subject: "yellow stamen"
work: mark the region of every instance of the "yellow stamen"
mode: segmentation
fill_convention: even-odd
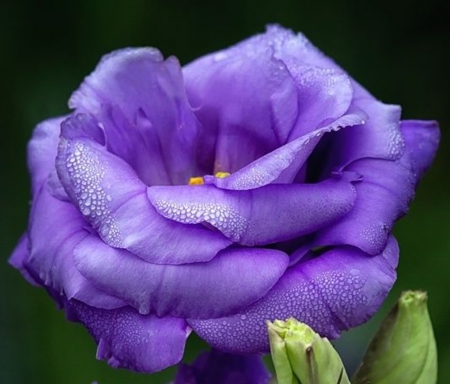
[[[191,177],[188,184],[191,185],[203,185],[204,183],[203,177]]]
[[[204,184],[204,180],[203,177],[199,176],[195,177],[191,177],[188,183],[190,185],[202,185]],[[216,178],[225,178],[229,176],[231,174],[227,172],[218,172],[214,174]]]
[[[231,174],[227,172],[216,172],[215,175],[215,177],[220,178],[225,178],[229,176]]]

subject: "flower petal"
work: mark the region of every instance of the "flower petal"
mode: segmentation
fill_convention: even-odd
[[[233,241],[247,246],[267,244],[291,239],[314,231],[329,224],[345,214],[352,208],[356,196],[352,183],[355,179],[353,174],[345,174],[317,184],[274,184],[247,191],[222,190],[211,185],[159,187],[149,187],[148,192],[149,199],[160,214],[169,219],[185,224],[209,223]]]
[[[189,324],[197,334],[214,347],[222,351],[232,353],[260,353],[269,351],[269,342],[266,327],[266,321],[283,320],[293,317],[309,325],[324,337],[337,338],[341,331],[364,323],[376,312],[394,283],[396,276],[395,270],[398,259],[398,247],[395,239],[391,237],[386,248],[382,254],[372,257],[354,248],[346,247],[335,248],[314,259],[297,264],[288,270],[266,296],[246,309],[230,317],[208,320],[188,320]]]
[[[69,102],[70,108],[76,108],[78,112],[85,112],[93,114],[103,122],[108,144],[108,149],[134,166],[137,172],[148,185],[186,184],[195,171],[195,154],[198,130],[198,123],[188,103],[180,67],[176,58],[171,57],[164,61],[160,52],[152,48],[130,48],[116,51],[104,57],[95,70],[72,96]],[[146,171],[143,165],[153,169]]]
[[[32,182],[32,190],[33,196],[47,180],[55,165],[60,132],[60,125],[64,119],[63,117],[51,119],[46,120],[37,125],[34,131],[31,139],[28,145],[28,167],[30,171]]]
[[[354,126],[341,131],[336,134],[328,154],[328,162],[336,169],[341,169],[356,160],[366,158],[374,158],[390,160],[397,160],[404,154],[404,141],[399,127],[401,107],[381,103],[370,97],[353,100],[353,104],[366,112],[368,119],[363,127]]]
[[[177,363],[182,359],[186,340],[190,332],[184,319],[166,317],[161,319],[153,315],[142,316],[132,309],[128,307],[115,310],[104,310],[88,306],[72,299],[66,305],[66,310],[71,320],[83,323],[92,335],[98,345],[97,358],[103,360],[107,360],[109,365],[115,368],[123,368],[146,373],[154,373]]]
[[[92,132],[97,128],[96,120],[86,115],[77,115],[64,122],[57,160],[58,175],[67,193],[86,219],[109,246],[128,249],[149,262],[175,264],[211,260],[220,250],[232,243],[219,233],[211,231],[201,226],[188,227],[166,220],[157,213],[148,200],[145,184],[141,182],[132,168],[122,159],[110,153],[96,141],[86,138],[78,127],[90,124]]]
[[[406,155],[400,160],[394,161],[375,159],[362,159],[353,163],[345,169],[356,172],[363,176],[363,181],[356,185],[357,197],[353,209],[333,225],[319,231],[313,243],[324,246],[333,245],[353,245],[372,255],[379,254],[384,248],[395,222],[408,211],[408,204],[414,196],[415,185],[417,180],[409,165],[409,161]]]
[[[33,202],[29,228],[29,245],[30,249],[28,257],[23,261],[23,265],[30,274],[40,280],[42,284],[60,294],[64,294],[68,298],[75,298],[97,307],[109,309],[124,306],[124,302],[116,297],[109,295],[95,287],[82,276],[74,265],[73,256],[73,249],[88,233],[84,230],[85,224],[83,219],[77,210],[69,203],[58,200],[52,196],[44,184]]]
[[[366,158],[356,161],[347,166],[345,170],[356,172],[363,176],[363,181],[355,186],[357,191],[357,197],[354,208],[345,216],[333,225],[320,231],[315,240],[315,245],[353,245],[372,255],[380,253],[385,246],[395,221],[404,215],[408,210],[408,205],[414,196],[416,184],[433,159],[439,142],[439,132],[437,124],[433,122],[405,122],[402,126],[402,130],[405,134],[405,147],[403,156],[399,160],[393,161]]]
[[[257,355],[247,355],[247,356],[227,354],[214,349],[200,355],[192,365],[180,365],[174,384],[206,384],[210,383],[219,384],[268,384],[271,376],[264,364],[261,356]]]
[[[218,317],[243,308],[262,297],[276,282],[284,272],[288,263],[288,256],[279,251],[266,249],[237,248],[221,251],[211,262],[176,265],[159,265],[148,263],[124,250],[109,247],[96,236],[90,236],[79,244],[75,250],[75,260],[77,267],[82,274],[100,288],[123,299],[142,313],[154,313],[159,316],[206,318]]]
[[[436,153],[440,138],[440,133],[438,123],[434,121],[406,120],[401,122],[400,126],[406,143],[406,148],[410,155],[409,155],[412,165],[413,170],[422,176],[431,164]]]
[[[31,284],[36,286],[40,286],[40,283],[26,270],[25,263],[29,256],[29,250],[28,233],[24,233],[21,237],[12,254],[8,261],[11,266],[18,270],[27,281]]]
[[[354,110],[351,114],[347,114],[328,125],[313,131],[290,142],[276,149],[227,177],[221,178],[210,175],[205,176],[205,182],[224,189],[245,190],[257,188],[272,183],[291,183],[302,167],[317,144],[325,133],[330,132],[337,131],[344,127],[356,125],[364,124],[364,120],[367,116],[362,111]]]
[[[353,92],[350,80],[344,72],[332,69],[318,68],[302,64],[278,54],[275,47],[276,43],[271,34],[264,34],[246,40],[230,48],[203,57],[184,67],[183,72],[190,101],[195,108],[195,112],[205,129],[200,138],[202,153],[207,160],[215,159],[214,172],[223,171],[233,173],[289,141],[304,135],[342,116],[349,109]],[[205,167],[205,173],[213,170]]]

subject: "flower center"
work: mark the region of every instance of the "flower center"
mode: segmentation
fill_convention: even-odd
[[[199,176],[195,177],[191,177],[188,184],[191,185],[202,185],[204,184],[204,180],[202,176]],[[215,172],[215,177],[220,178],[224,178],[229,176],[231,174],[227,172],[217,172],[216,174]]]

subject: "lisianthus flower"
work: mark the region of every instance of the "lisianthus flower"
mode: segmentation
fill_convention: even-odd
[[[32,183],[32,203],[29,224],[10,261],[30,282],[44,287],[68,314],[69,319],[83,323],[98,343],[98,356],[113,366],[152,373],[181,361],[188,334],[193,331],[219,351],[238,354],[269,352],[266,320],[295,318],[311,326],[324,337],[335,338],[343,331],[365,322],[376,312],[395,281],[399,250],[391,231],[396,220],[406,213],[419,179],[432,162],[439,140],[437,122],[400,119],[400,106],[382,104],[300,34],[275,26],[228,49],[204,56],[182,68],[175,57],[165,58],[154,48],[129,48],[106,55],[70,98],[71,114],[39,123],[28,146],[28,162]]]

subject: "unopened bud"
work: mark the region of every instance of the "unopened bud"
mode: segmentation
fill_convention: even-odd
[[[268,322],[272,358],[274,363],[278,384],[350,384],[348,377],[342,362],[338,354],[331,344],[328,339],[321,337],[305,324],[294,319],[290,319],[285,322],[277,320],[273,323]]]
[[[364,357],[362,365],[356,373],[352,382],[356,384],[390,384],[394,383],[403,384],[434,384],[437,380],[437,353],[436,344],[430,319],[427,308],[427,293],[417,291],[407,291],[402,294],[398,302],[383,322],[379,330],[372,341]]]

